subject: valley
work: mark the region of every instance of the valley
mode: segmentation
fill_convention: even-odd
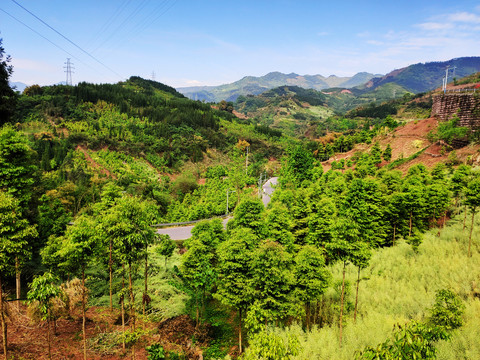
[[[480,58],[466,57],[439,63],[417,64],[380,76],[363,72],[351,77],[270,73],[263,77],[249,77],[223,87],[182,90],[137,75],[113,84],[81,82],[75,85],[29,86],[20,94],[8,87],[8,70],[2,79],[0,153],[0,267],[1,356],[6,359],[308,359],[479,359],[480,263],[479,209],[480,205],[480,142],[478,130],[478,95],[473,91],[464,102],[456,92],[442,94],[437,79],[444,65],[457,66],[458,77],[446,89],[479,88]],[[173,230],[158,229],[158,224],[189,224]]]

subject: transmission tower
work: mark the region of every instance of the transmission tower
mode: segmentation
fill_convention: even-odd
[[[156,80],[156,76],[155,71],[152,71],[151,78],[152,81],[155,81]]]
[[[66,85],[72,85],[72,74],[74,69],[73,65],[74,64],[70,62],[70,58],[67,58],[67,60],[64,64],[66,65],[64,67],[66,75]]]

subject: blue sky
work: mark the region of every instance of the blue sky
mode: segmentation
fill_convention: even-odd
[[[144,0],[15,0],[88,53],[88,55],[36,19],[11,0],[1,0],[0,5],[0,33],[6,53],[11,55],[14,72],[11,80],[32,84],[46,85],[65,81],[64,64],[68,56],[74,64],[73,82],[87,81],[96,83],[117,82],[136,74],[149,79],[155,72],[155,79],[174,87],[204,85],[216,85],[232,82],[249,75],[260,76],[272,71],[288,73],[351,76],[358,72],[384,73],[419,62],[442,61],[457,57],[480,55],[480,5],[478,1],[460,0],[374,1],[246,0],[242,1]]]

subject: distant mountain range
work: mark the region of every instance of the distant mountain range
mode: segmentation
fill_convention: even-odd
[[[21,92],[27,87],[28,87],[28,85],[21,82],[10,82],[9,84],[11,88],[12,88],[16,91]]]
[[[333,75],[326,77],[319,75],[299,75],[294,73],[286,74],[279,72],[272,72],[260,77],[248,76],[234,83],[217,86],[209,86],[189,87],[177,88],[178,91],[191,99],[212,102],[218,102],[222,100],[235,101],[241,95],[257,95],[274,88],[281,86],[298,86],[303,88],[319,90],[335,87],[347,88],[361,85],[374,78],[382,75],[376,75],[364,72],[358,73],[351,77],[340,77]]]
[[[458,79],[480,71],[480,57],[463,57],[441,62],[436,62],[420,63],[399,69],[393,71],[384,76],[371,79],[362,86],[357,86],[357,88],[366,91],[370,91],[389,83],[394,83],[402,87],[406,90],[413,93],[419,93],[433,90],[442,86],[442,80],[445,75],[447,66],[449,67],[449,82],[453,81],[454,77]]]
[[[285,74],[278,72],[272,72],[260,77],[248,76],[234,83],[217,86],[190,87],[178,88],[179,92],[192,99],[210,102],[218,102],[222,100],[234,101],[241,95],[257,95],[274,88],[282,86],[296,86],[309,89],[324,90],[333,88],[338,89],[350,89],[357,96],[374,92],[386,93],[383,89],[392,89],[391,98],[401,96],[404,92],[419,93],[433,90],[442,86],[442,80],[445,75],[446,66],[450,66],[449,81],[453,81],[453,77],[461,78],[476,72],[480,71],[480,57],[463,57],[441,62],[431,62],[414,64],[404,68],[394,70],[386,75],[376,75],[362,71],[351,77],[340,77],[333,75],[326,77],[319,75],[311,75]],[[373,94],[372,99],[384,100]]]

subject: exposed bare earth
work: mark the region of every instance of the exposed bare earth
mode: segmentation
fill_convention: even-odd
[[[383,151],[388,143],[392,148],[392,161],[401,158],[407,158],[425,148],[424,152],[414,159],[404,163],[396,168],[404,173],[406,173],[410,167],[416,164],[424,164],[427,168],[431,169],[438,163],[444,163],[448,161],[451,149],[448,147],[438,142],[433,144],[428,140],[427,135],[430,131],[435,131],[438,125],[438,121],[434,118],[423,119],[425,120],[412,121],[396,129],[392,132],[386,133],[377,137]],[[463,148],[455,150],[459,162],[468,162],[472,164],[480,164],[480,145],[470,145]],[[348,152],[336,155],[327,161],[322,163],[325,172],[329,170],[333,161],[350,158],[355,153],[359,151],[368,152],[373,145],[359,144]],[[385,161],[381,166],[386,165]]]
[[[148,354],[144,347],[158,343],[166,350],[185,354],[188,359],[202,359],[202,351],[199,346],[206,346],[210,340],[207,327],[195,329],[195,324],[186,314],[160,323],[149,322],[145,324],[145,334],[140,339],[135,348],[136,359],[141,360],[147,359]],[[39,360],[48,359],[47,322],[34,323],[27,314],[26,306],[21,305],[20,311],[10,303],[9,309],[10,315],[8,323],[8,358],[18,359]],[[131,347],[123,351],[121,343],[116,345],[110,334],[121,334],[122,326],[118,325],[119,314],[117,309],[112,314],[108,309],[93,307],[88,310],[86,327],[87,339],[87,358],[91,360],[117,360],[131,357]],[[56,323],[56,334],[51,322],[50,329],[52,358],[57,360],[70,359],[83,359],[82,324],[81,317],[76,316],[72,319],[58,319]],[[143,329],[143,324],[138,320],[136,329]],[[197,344],[192,344],[192,338],[197,340]],[[0,347],[0,354],[3,354],[2,347]]]

